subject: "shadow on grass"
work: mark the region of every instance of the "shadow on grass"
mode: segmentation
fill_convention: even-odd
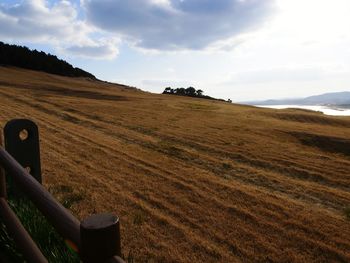
[[[350,220],[350,205],[348,208],[347,206],[344,210],[345,217],[349,220]]]

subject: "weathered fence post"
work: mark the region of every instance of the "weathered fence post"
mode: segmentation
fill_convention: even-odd
[[[91,263],[106,262],[111,258],[116,255],[121,257],[120,231],[119,218],[111,214],[100,214],[96,215],[93,215],[83,220],[80,225],[81,245],[83,262]]]
[[[47,263],[47,261],[41,252],[38,247],[31,238],[29,234],[23,226],[15,214],[11,209],[6,199],[7,198],[6,179],[4,170],[2,166],[0,166],[0,212],[1,210],[0,216],[2,220],[5,224],[8,232],[15,242],[17,246],[25,257],[30,263]],[[0,147],[2,147],[2,135],[0,131]]]
[[[6,151],[40,183],[42,183],[41,170],[40,156],[39,135],[38,128],[36,124],[30,120],[24,119],[14,119],[7,123],[4,129],[4,139],[5,147]],[[10,176],[6,176],[8,186],[11,192],[16,195],[20,195],[16,186],[12,179],[12,176],[8,175]]]
[[[0,198],[5,198],[6,200],[7,196],[6,185],[6,180],[5,173],[4,169],[0,166]],[[0,148],[3,144],[1,143],[3,142],[2,139],[2,134],[0,130]]]

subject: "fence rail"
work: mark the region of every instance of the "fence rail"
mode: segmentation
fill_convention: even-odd
[[[77,251],[82,261],[87,263],[114,262],[120,263],[124,262],[121,258],[120,231],[119,218],[111,214],[103,214],[93,215],[80,222],[64,207],[40,184],[41,180],[40,161],[38,130],[36,124],[28,120],[12,120],[6,125],[4,135],[6,149],[0,146],[0,213],[3,221],[8,231],[13,238],[18,248],[28,262],[33,262],[37,263],[48,262],[43,255],[8,204],[6,190],[6,179],[9,178],[15,190],[29,198],[63,238],[69,242]],[[21,163],[19,163],[13,156],[18,155]],[[23,148],[28,152],[32,156],[27,156]],[[25,136],[21,138],[21,132],[25,132]],[[35,177],[31,176],[32,172],[37,175]],[[8,147],[13,157],[7,150]],[[33,147],[28,149],[28,145]],[[29,167],[29,169],[22,168]],[[32,171],[30,174],[28,170]]]

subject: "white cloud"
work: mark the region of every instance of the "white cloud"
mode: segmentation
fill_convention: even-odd
[[[105,44],[96,44],[98,45],[94,45],[88,46],[90,45],[76,46],[71,46],[64,49],[67,52],[78,56],[90,58],[107,59],[112,59],[117,56],[119,52],[118,47],[117,49],[115,45]]]
[[[90,36],[97,30],[90,26],[83,21],[78,19],[77,7],[68,1],[62,0],[49,5],[47,1],[43,0],[25,0],[17,4],[4,4],[0,5],[0,38],[9,42],[19,42],[24,41],[38,43],[49,43],[61,49],[74,50],[75,54],[94,56],[98,56],[102,54],[103,58],[117,54],[117,48],[102,43],[103,41],[99,39],[95,39]]]
[[[219,40],[228,39],[261,26],[273,9],[273,0],[247,0],[243,1],[237,0],[188,0],[184,1],[178,0],[130,0],[126,1],[98,0],[84,0],[83,5],[85,9],[88,21],[95,26],[103,30],[114,33],[142,48],[160,50],[179,50],[183,49],[200,50]]]

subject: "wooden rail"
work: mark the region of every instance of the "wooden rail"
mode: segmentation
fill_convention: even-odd
[[[80,222],[65,208],[40,184],[41,180],[40,161],[38,128],[34,123],[28,120],[13,120],[6,125],[4,134],[6,150],[0,146],[0,211],[1,217],[9,233],[13,238],[18,248],[28,262],[32,262],[39,263],[47,261],[38,248],[7,203],[6,183],[6,179],[9,178],[17,194],[24,195],[31,200],[38,209],[53,226],[62,237],[76,248],[82,261],[87,263],[114,262],[124,262],[121,258],[120,231],[119,218],[111,214],[105,214],[93,215]],[[21,138],[20,132],[26,131],[25,138]],[[22,163],[17,162],[14,157],[17,155]],[[36,178],[29,174],[29,170],[36,174]],[[21,147],[26,149],[28,157]],[[8,147],[14,156],[7,151]],[[22,167],[30,167],[28,170]],[[29,144],[33,148],[28,148]],[[7,136],[10,132],[11,136]]]

